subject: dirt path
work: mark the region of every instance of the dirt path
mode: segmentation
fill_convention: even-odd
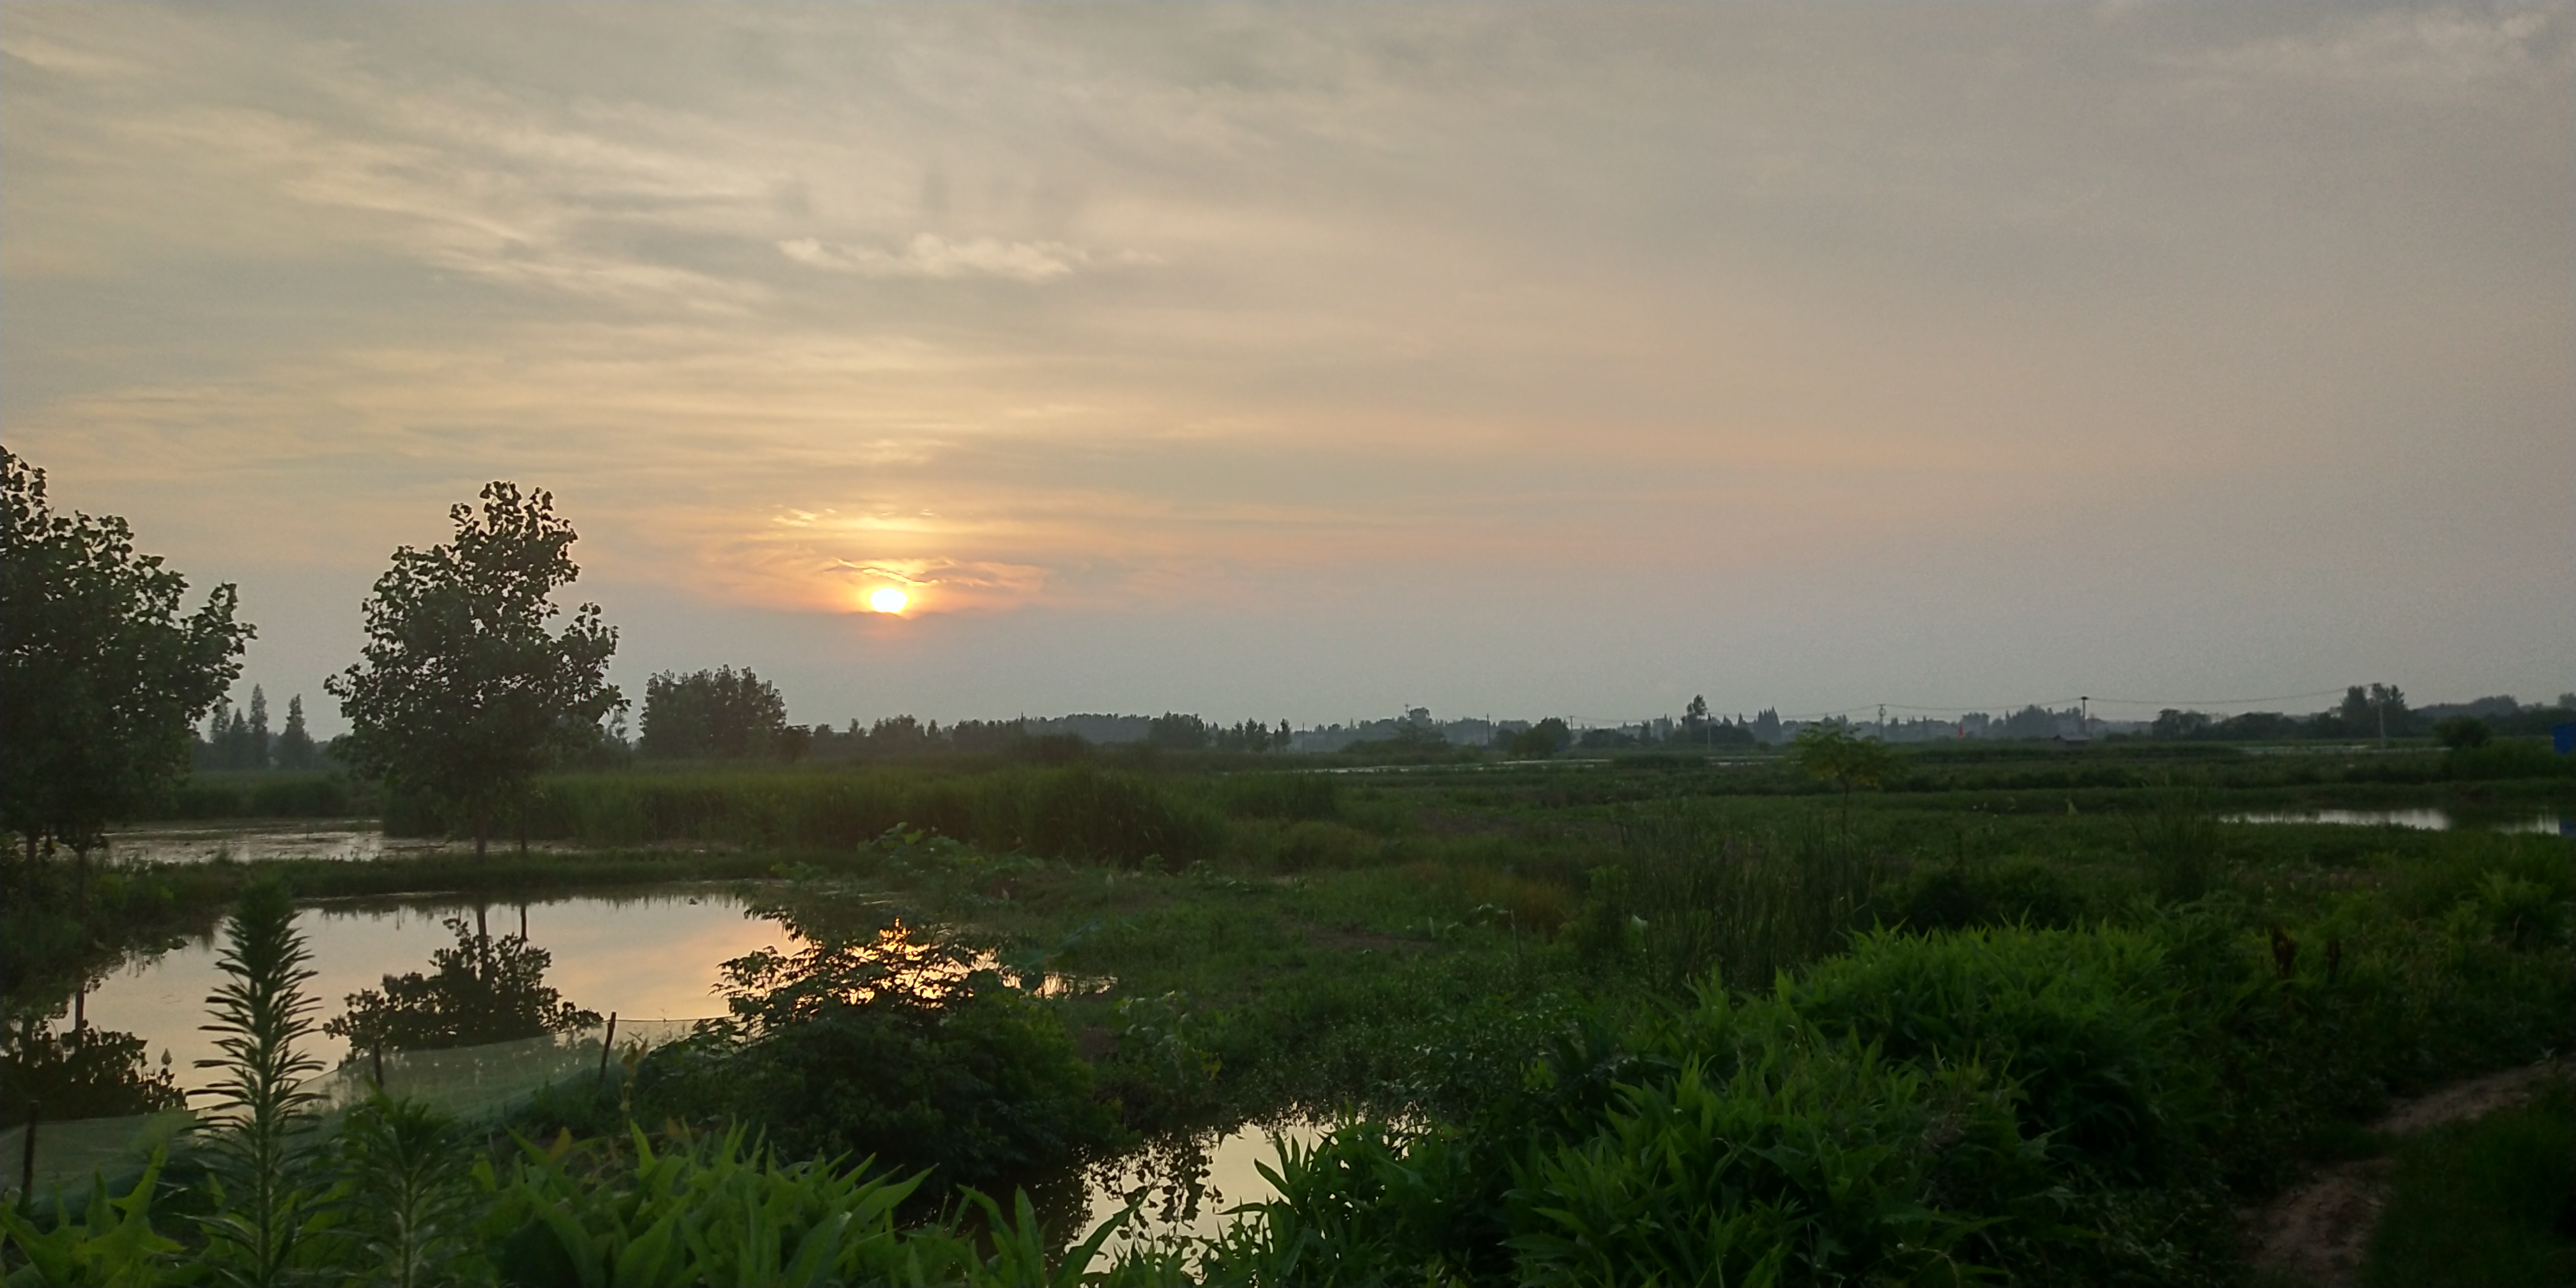
[[[2281,1196],[2263,1212],[2255,1227],[2259,1244],[2253,1260],[2263,1279],[2331,1288],[2353,1286],[2384,1200],[2391,1161],[2385,1157],[2331,1165],[2306,1184]],[[2527,1101],[2546,1077],[2565,1074],[2571,1066],[2562,1061],[2511,1069],[2462,1082],[2400,1105],[2371,1126],[2373,1131],[2392,1136],[2410,1135],[2445,1123],[2474,1118]]]

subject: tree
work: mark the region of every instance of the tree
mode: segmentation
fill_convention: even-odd
[[[300,694],[290,697],[285,724],[276,742],[276,764],[281,770],[308,770],[318,766],[319,751],[309,732],[303,712]]]
[[[1855,787],[1880,787],[1894,767],[1894,753],[1880,740],[1855,736],[1847,725],[1837,720],[1812,722],[1799,730],[1788,753],[1791,761],[1811,778],[1835,784],[1842,789],[1845,832],[1849,831],[1850,798]]]
[[[59,843],[83,854],[103,842],[105,825],[185,771],[195,725],[240,673],[239,657],[254,628],[234,619],[238,597],[232,584],[217,585],[194,613],[181,613],[187,580],[156,556],[137,554],[128,524],[118,516],[55,515],[47,502],[44,472],[0,447],[0,509],[5,509],[5,541],[0,541],[0,824],[21,838],[31,862],[41,847]]]
[[[746,668],[738,673],[729,666],[682,675],[664,671],[649,678],[640,723],[639,754],[649,758],[756,758],[778,754],[787,729],[785,703],[776,688]]]
[[[542,489],[524,496],[513,483],[496,481],[481,489],[481,514],[465,503],[451,507],[454,541],[423,551],[401,546],[363,605],[368,641],[361,662],[325,682],[352,726],[334,750],[359,773],[444,801],[470,819],[478,858],[486,854],[495,813],[520,801],[530,777],[557,759],[597,747],[602,719],[627,703],[604,674],[617,642],[596,604],[581,604],[560,634],[546,626],[560,611],[549,596],[579,576],[569,551],[577,536]]]
[[[1515,757],[1544,758],[1551,756],[1571,743],[1573,736],[1568,724],[1561,718],[1549,717],[1512,736],[1506,745],[1507,753]]]
[[[2486,723],[2473,717],[2459,716],[2440,721],[2433,726],[2434,733],[2444,746],[2456,750],[2471,750],[2486,744],[2492,738],[2492,731]]]

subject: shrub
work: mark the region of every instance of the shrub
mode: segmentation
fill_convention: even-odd
[[[2107,928],[2089,931],[1987,929],[1922,938],[1881,931],[1861,938],[1850,954],[1823,962],[1781,994],[1814,1024],[1881,1048],[1890,1059],[1931,1067],[1979,1059],[2009,1074],[2024,1093],[2021,1114],[2031,1136],[2047,1138],[2052,1150],[2135,1184],[2169,1179],[2186,1156],[2205,1099],[2176,978],[2163,969],[2163,950],[2145,933]]]
[[[861,1156],[936,1174],[935,1189],[1027,1179],[1080,1158],[1118,1138],[1112,1114],[1093,1100],[1091,1073],[1056,1014],[975,964],[972,954],[950,941],[919,938],[897,922],[868,935],[826,933],[798,954],[756,953],[726,964],[732,1016],[651,1054],[638,1069],[635,1098],[645,1118],[668,1113],[689,1122],[729,1119],[759,1127],[773,1146],[793,1156]]]

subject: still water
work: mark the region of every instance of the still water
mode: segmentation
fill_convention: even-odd
[[[456,943],[446,919],[481,920],[494,937],[521,933],[553,957],[544,979],[572,1004],[619,1017],[623,1033],[716,1015],[725,1009],[715,989],[721,963],[761,948],[788,946],[777,923],[749,917],[736,886],[662,887],[649,894],[580,896],[478,904],[450,897],[321,901],[301,908],[296,919],[316,972],[305,991],[322,1001],[316,1020],[339,1016],[350,993],[381,986],[384,975],[432,971],[431,954]],[[1155,1143],[1085,1169],[1079,1180],[1092,1225],[1134,1200],[1139,1209],[1118,1240],[1160,1242],[1214,1236],[1231,1208],[1276,1196],[1256,1165],[1274,1160],[1274,1135],[1310,1145],[1322,1132],[1313,1121],[1290,1119]],[[219,932],[118,968],[84,997],[87,1024],[143,1036],[156,1067],[165,1052],[181,1087],[201,1091],[216,1077],[193,1062],[215,1055],[214,1037],[204,1031],[207,995],[221,985]],[[333,1068],[347,1055],[347,1040],[315,1032],[305,1049]],[[1051,977],[1042,993],[1075,986]]]
[[[2482,830],[2508,833],[2576,836],[2576,818],[2553,811],[2534,811],[2525,813],[2471,814],[2427,808],[2423,809],[2373,810],[2329,809],[2249,812],[2223,816],[2220,821],[2265,824],[2287,823],[2362,826],[2391,826],[2425,830]]]
[[[664,888],[647,895],[592,895],[481,905],[480,912],[493,936],[518,933],[523,923],[530,943],[553,954],[545,981],[578,1006],[632,1020],[686,1020],[721,1014],[724,1008],[714,989],[722,962],[786,940],[776,923],[746,917],[743,901],[730,887]],[[380,986],[384,975],[431,971],[431,954],[456,942],[443,920],[460,916],[471,926],[479,908],[453,897],[323,901],[301,908],[295,924],[305,937],[317,976],[304,987],[322,1003],[317,1019],[339,1016],[347,994]],[[215,1054],[212,1035],[202,1032],[206,998],[225,978],[217,968],[219,933],[119,969],[86,996],[88,1023],[143,1036],[156,1063],[166,1050],[181,1086],[202,1089],[213,1077],[192,1063]],[[346,1040],[316,1033],[307,1049],[333,1067],[347,1054]]]

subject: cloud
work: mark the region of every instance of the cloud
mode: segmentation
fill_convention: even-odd
[[[929,233],[916,234],[898,253],[871,246],[828,244],[812,237],[777,241],[779,252],[802,264],[869,277],[946,279],[989,277],[1037,283],[1067,276],[1094,262],[1088,252],[1057,242],[1006,242],[987,237],[952,242]]]
[[[2381,12],[2338,23],[2327,29],[2256,41],[2200,53],[2177,61],[2219,71],[2415,89],[2449,89],[2507,77],[2565,74],[2570,58],[2570,29],[2565,10],[2508,6],[2483,11],[2443,8]]]

